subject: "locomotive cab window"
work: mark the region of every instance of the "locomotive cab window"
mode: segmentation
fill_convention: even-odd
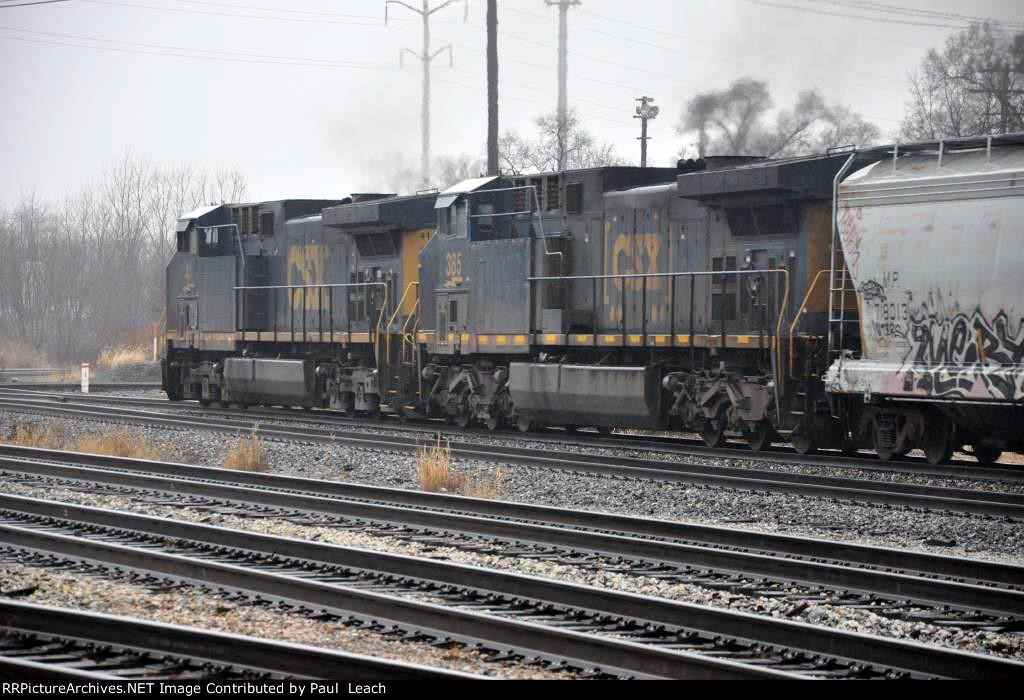
[[[725,214],[732,236],[739,237],[774,236],[795,235],[798,231],[798,212],[795,204],[790,202],[779,202],[755,206],[734,206],[725,208]]]
[[[455,202],[446,208],[441,216],[439,221],[441,230],[446,236],[453,238],[466,238],[468,230],[468,210],[466,200],[461,200]]]

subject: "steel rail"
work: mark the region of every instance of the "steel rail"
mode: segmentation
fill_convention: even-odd
[[[0,381],[0,391],[16,390],[35,391],[61,389],[76,389],[80,387],[80,383],[52,382],[37,382],[33,381],[14,383]],[[90,391],[110,391],[144,389],[159,389],[162,385],[152,382],[90,382]]]
[[[483,643],[513,649],[528,657],[537,656],[587,669],[594,667],[625,677],[677,678],[729,678],[794,679],[802,677],[792,673],[733,662],[691,652],[662,649],[632,642],[485,614],[388,594],[363,590],[236,565],[53,533],[29,528],[0,524],[0,541],[8,546],[186,580],[202,585],[240,591],[249,596],[274,599],[312,608],[342,617],[353,615],[441,639],[454,639],[472,644]]]
[[[156,475],[162,466],[174,472],[178,465],[155,465],[156,469],[131,472],[1,458],[0,469],[11,472],[40,475],[234,501],[385,523],[397,523],[426,529],[475,534],[515,542],[533,542],[562,548],[622,556],[771,578],[787,582],[800,582],[924,602],[929,606],[940,605],[1024,618],[1024,588],[994,585],[992,581],[967,582],[922,572],[900,572],[871,568],[860,568],[835,557],[831,541],[817,541],[812,553],[800,558],[774,550],[753,550],[692,541],[651,539],[649,535],[627,534],[615,529],[603,530],[607,515],[580,513],[588,529],[511,517],[498,518],[477,513],[467,514],[475,500],[460,498],[449,503],[447,510],[427,509],[421,505],[386,503],[346,499],[330,489],[331,482],[301,480],[313,485],[313,491],[272,490],[220,483],[216,478],[226,470],[193,468],[192,476],[211,480],[196,480],[178,476]],[[957,571],[973,580],[987,565],[971,560],[961,560]],[[1005,565],[988,565],[1006,574],[1016,568]],[[505,504],[514,516],[518,504]],[[1019,582],[1021,569],[1017,568],[1012,577]],[[526,506],[526,513],[538,507]],[[323,492],[315,490],[322,483]]]
[[[486,679],[483,676],[300,644],[86,611],[52,607],[0,599],[0,628],[10,633],[24,633],[89,644],[101,644],[140,654],[170,655],[203,664],[227,665],[261,674],[318,679],[344,678],[354,680],[441,680]],[[84,665],[74,669],[38,662],[32,665],[51,679],[70,671],[83,673],[86,680],[101,678],[124,680],[132,676],[106,674],[90,670]],[[0,665],[18,659],[5,656],[0,649]]]
[[[1024,588],[1024,567],[1015,565],[845,542],[765,532],[733,527],[724,527],[513,502],[283,475],[246,472],[203,466],[0,444],[0,456],[22,461],[46,461],[187,479],[202,480],[275,491],[290,491],[328,498],[369,501],[521,521],[530,521],[558,527],[568,527],[620,533],[639,538],[659,538],[751,550],[772,551],[789,556],[843,560],[853,565],[899,572],[909,572]]]
[[[469,443],[451,443],[452,453],[456,457],[522,464],[590,474],[693,484],[869,503],[1024,520],[1024,495],[994,492],[769,471],[731,467],[685,464],[669,464],[629,458],[573,454],[552,454],[550,450],[508,446],[487,446]],[[255,426],[220,420],[199,421],[194,418],[149,412],[91,407],[59,406],[0,398],[0,406],[24,412],[51,415],[72,415],[94,420],[111,419],[160,427],[198,429],[219,432],[248,432]],[[379,450],[386,449],[414,453],[422,444],[415,438],[396,436],[376,436],[363,433],[344,433],[293,426],[286,428],[260,426],[262,437],[298,441],[313,441]]]
[[[929,465],[923,458],[906,457],[886,462],[867,456],[841,456],[824,451],[814,455],[801,455],[790,449],[774,447],[758,452],[736,447],[710,448],[693,439],[613,434],[555,432],[524,435],[511,432],[493,432],[438,423],[394,423],[395,414],[386,414],[377,420],[350,417],[328,409],[304,410],[272,407],[236,409],[202,407],[196,402],[171,402],[165,399],[103,395],[89,396],[77,394],[45,393],[27,387],[7,388],[0,384],[0,400],[5,396],[60,403],[64,405],[112,404],[136,408],[151,407],[223,418],[246,418],[257,417],[286,422],[314,423],[335,434],[338,424],[365,428],[380,427],[391,430],[434,435],[439,432],[447,434],[510,440],[521,439],[531,442],[605,449],[637,450],[649,453],[714,458],[749,460],[790,465],[805,465],[847,470],[858,470],[888,474],[897,473],[948,479],[953,478],[1024,483],[1024,469],[1007,466],[980,466],[973,462],[961,461],[942,466]]]
[[[706,634],[740,638],[753,643],[777,645],[786,648],[935,677],[964,678],[1001,678],[1024,677],[1024,664],[1000,658],[878,636],[868,635],[783,619],[687,603],[426,558],[340,546],[108,510],[35,499],[0,495],[0,509],[93,525],[282,556],[472,588],[617,616],[626,616],[645,623],[696,630]]]

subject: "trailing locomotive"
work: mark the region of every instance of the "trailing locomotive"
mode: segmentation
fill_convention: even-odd
[[[620,167],[470,180],[437,194],[403,197],[360,195],[335,202],[285,202],[204,209],[179,220],[179,250],[168,270],[168,309],[178,309],[178,328],[168,328],[165,386],[169,396],[208,402],[326,407],[375,414],[384,406],[404,417],[445,417],[459,425],[516,426],[525,432],[545,426],[662,429],[697,432],[713,447],[734,436],[761,450],[782,436],[803,453],[821,447],[874,449],[885,460],[919,447],[936,463],[967,443],[981,462],[1024,447],[1024,333],[1020,270],[1024,259],[1024,138],[997,138],[836,152],[795,159],[711,158],[670,169]]]

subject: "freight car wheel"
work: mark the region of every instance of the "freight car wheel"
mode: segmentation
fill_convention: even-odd
[[[983,465],[992,465],[998,460],[1002,453],[1001,449],[986,446],[979,443],[971,443],[972,453],[979,463]]]
[[[490,431],[495,431],[499,430],[502,426],[502,421],[501,414],[490,414],[484,424],[486,428]]]
[[[752,426],[748,423],[748,429],[744,431],[744,435],[750,448],[754,451],[762,451],[770,447],[773,429],[768,421],[764,420],[756,422]]]
[[[933,415],[928,422],[923,438],[923,450],[928,463],[935,465],[949,463],[954,451],[954,443],[955,427],[952,421],[942,416]]]
[[[455,417],[455,423],[459,428],[464,429],[468,427],[471,421],[471,417],[468,410],[463,410],[461,409]]]
[[[806,455],[813,454],[816,450],[816,446],[812,432],[807,428],[799,424],[793,431],[790,437],[790,441],[797,453],[801,455]]]
[[[532,432],[537,432],[540,428],[540,424],[536,422],[532,422],[521,416],[517,420],[516,424],[519,431],[523,433]]]

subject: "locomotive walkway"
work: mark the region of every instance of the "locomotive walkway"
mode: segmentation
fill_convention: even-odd
[[[427,559],[375,552],[26,498],[0,497],[0,557],[31,563],[33,556],[68,558],[105,569],[120,567],[223,588],[267,601],[284,599],[333,616],[371,619],[376,626],[393,625],[412,634],[511,647],[513,653],[585,669],[597,664],[600,674],[641,677],[742,677],[883,678],[916,677],[1011,678],[1024,674],[1023,664],[998,658],[789,621]],[[415,600],[424,595],[443,599],[443,605]]]

